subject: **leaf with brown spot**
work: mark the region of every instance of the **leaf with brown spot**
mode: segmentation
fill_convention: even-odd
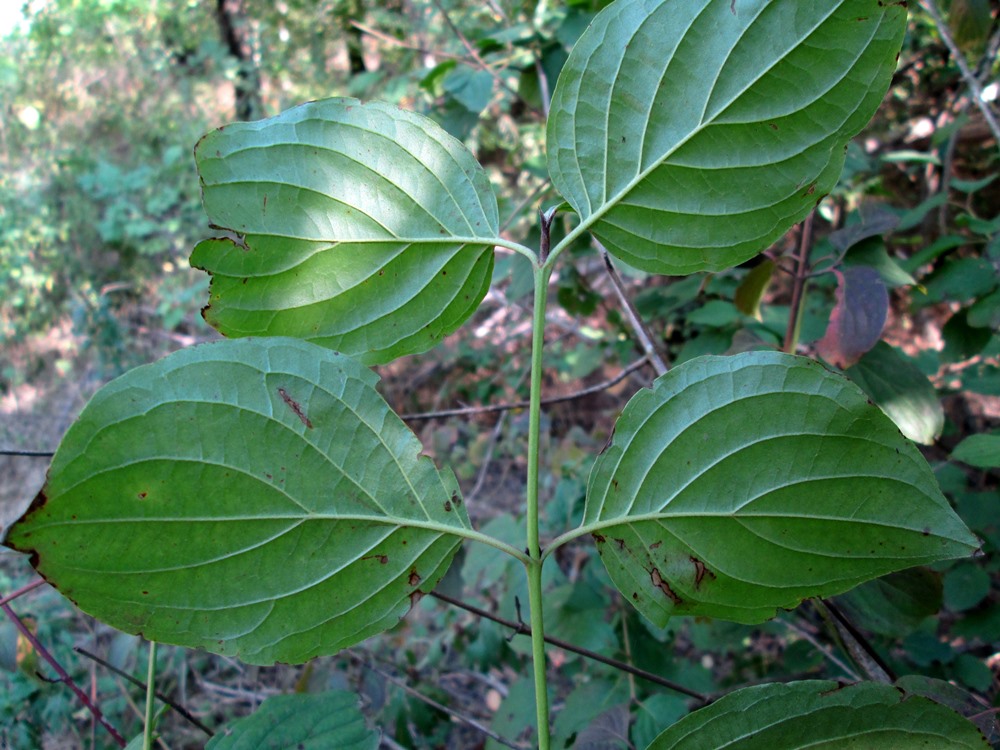
[[[473,534],[451,471],[439,471],[421,451],[420,443],[376,391],[377,376],[354,360],[310,343],[289,339],[244,339],[195,346],[130,372],[101,389],[66,434],[54,458],[45,487],[30,512],[10,529],[6,544],[31,555],[38,572],[85,611],[119,629],[160,641],[237,656],[250,663],[299,662],[340,650],[395,625],[408,610],[415,584],[430,592],[445,573],[463,538]]]
[[[618,421],[615,440],[596,461],[589,480],[584,520],[578,532],[593,535],[612,581],[655,625],[662,626],[675,614],[716,617],[747,623],[763,622],[781,608],[792,609],[804,598],[838,594],[857,584],[894,571],[973,553],[979,544],[945,499],[926,460],[854,383],[813,360],[772,352],[752,352],[729,357],[701,357],[678,366],[632,398]]]

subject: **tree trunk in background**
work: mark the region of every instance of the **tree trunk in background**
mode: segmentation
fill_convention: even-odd
[[[361,0],[347,0],[338,4],[334,12],[338,22],[345,36],[346,47],[349,59],[350,72],[352,76],[367,71],[363,56],[362,39],[362,32],[352,24],[352,21],[364,21]]]
[[[245,0],[216,0],[216,16],[222,40],[228,52],[238,60],[239,67],[234,85],[236,110],[237,119],[247,121],[263,117],[263,107],[260,88],[260,75],[254,58],[252,32],[249,18],[247,14]]]

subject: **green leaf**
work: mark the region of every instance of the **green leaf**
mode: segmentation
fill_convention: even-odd
[[[928,379],[914,364],[885,342],[880,342],[858,362],[844,373],[873,399],[907,438],[922,444],[930,445],[940,436],[944,425],[944,412],[936,391]]]
[[[362,103],[349,99],[328,99],[299,106],[268,120],[230,125],[207,134],[195,148],[206,210],[213,224],[236,232],[243,240],[211,239],[197,245],[190,263],[212,275],[209,305],[203,313],[207,321],[226,336],[293,336],[356,356],[365,363],[383,363],[400,356],[426,350],[466,321],[486,294],[492,273],[494,239],[498,232],[498,207],[486,173],[464,146],[427,118],[380,103]]]
[[[224,734],[219,732],[205,746],[206,750],[326,750],[331,747],[340,750],[376,750],[379,745],[379,736],[367,727],[363,716],[357,706],[358,696],[345,691],[333,691],[325,693],[277,695],[269,698],[250,716],[233,722]]]
[[[927,567],[915,567],[868,582],[838,597],[837,603],[853,622],[872,632],[890,637],[902,637],[913,631],[927,618],[937,613],[942,605],[942,583],[940,575]]]
[[[470,112],[479,115],[488,105],[493,93],[494,79],[488,70],[473,70],[466,66],[462,66],[450,72],[444,79],[443,84],[444,90],[466,109]]]
[[[762,621],[808,597],[833,595],[892,571],[973,553],[978,543],[945,500],[926,461],[855,385],[812,360],[773,352],[753,352],[727,357],[704,357],[675,368],[632,398],[618,421],[612,443],[598,459],[590,477],[584,522],[578,531],[592,534],[615,585],[650,621],[662,627],[673,614],[703,615],[750,623]]]
[[[889,307],[888,291],[878,271],[868,266],[850,266],[842,269],[834,269],[833,273],[837,278],[836,303],[831,313],[825,335],[816,344],[817,351],[823,359],[841,368],[847,368],[854,364],[877,343],[885,326]]]
[[[735,2],[731,0],[618,0],[600,13],[575,46],[559,78],[553,97],[547,133],[549,171],[555,187],[614,256],[642,270],[675,275],[728,268],[752,257],[804,217],[836,183],[844,163],[846,143],[874,114],[895,68],[906,20],[905,6],[870,0]]]
[[[978,434],[968,436],[959,443],[951,454],[952,460],[960,461],[974,467],[986,469],[991,468],[1000,468],[1000,434]]]
[[[736,291],[734,297],[734,303],[739,311],[762,322],[760,307],[763,295],[770,283],[776,268],[776,263],[768,259],[763,261],[752,269],[742,281]]]
[[[436,586],[470,527],[453,475],[420,456],[421,444],[375,391],[377,376],[353,360],[309,343],[288,339],[247,340],[195,346],[129,372],[101,389],[67,433],[55,455],[46,484],[27,515],[12,528],[5,544],[29,554],[38,572],[85,611],[119,629],[154,640],[236,656],[251,663],[300,662],[347,647],[396,624],[418,597]]]
[[[804,681],[790,684],[770,684],[741,689],[682,719],[656,738],[647,750],[713,750],[724,747],[728,750],[795,750],[799,748],[822,748],[829,750],[856,748],[891,748],[895,750],[915,750],[932,747],[936,750],[985,750],[989,747],[984,737],[974,725],[950,709],[919,696],[906,696],[896,687],[879,683],[861,683],[845,687],[833,681]]]
[[[968,691],[946,681],[921,675],[905,675],[894,683],[908,693],[924,697],[943,705],[966,717],[975,724],[991,743],[1000,742],[1000,724],[994,712],[987,710],[988,706],[985,700],[972,695]]]
[[[945,606],[953,612],[961,612],[972,609],[978,605],[990,594],[991,586],[991,577],[983,568],[971,563],[957,565],[946,573],[943,580],[943,597]]]

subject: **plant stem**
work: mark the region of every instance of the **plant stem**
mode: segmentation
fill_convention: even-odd
[[[109,723],[98,706],[90,700],[87,694],[76,685],[66,671],[31,631],[19,619],[9,604],[0,604],[0,608],[8,617],[14,625],[33,647],[40,657],[49,663],[59,676],[59,680],[69,687],[102,727],[110,734],[116,744],[122,748],[126,747],[127,743],[120,733]]]
[[[789,316],[783,348],[786,353],[794,354],[797,348],[806,291],[806,286],[809,276],[809,254],[812,246],[813,222],[815,210],[806,217],[802,226],[799,246],[796,259],[796,265]]]
[[[144,731],[143,750],[152,750],[154,739],[153,735],[154,717],[154,700],[155,692],[154,688],[155,672],[155,664],[157,643],[150,640],[148,663]]]
[[[534,270],[534,300],[530,386],[527,497],[527,552],[529,559],[525,565],[528,578],[530,619],[539,750],[550,750],[549,719],[543,615],[542,566],[543,561],[540,547],[538,522],[541,396],[545,314],[550,268],[536,266]],[[542,249],[546,251],[549,222],[542,220]],[[544,254],[540,259],[544,262]]]

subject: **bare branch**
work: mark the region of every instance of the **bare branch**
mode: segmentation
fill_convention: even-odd
[[[665,374],[669,368],[668,364],[657,348],[651,335],[628,296],[620,276],[612,264],[607,249],[595,237],[593,241],[603,259],[608,276],[617,295],[628,320],[647,358],[652,364],[658,376]]]
[[[518,402],[459,408],[455,409],[400,415],[403,420],[411,421],[426,420],[456,416],[465,416],[492,413],[526,408],[530,405],[528,401],[518,401]],[[648,357],[643,357],[629,365],[614,378],[570,394],[550,398],[542,400],[542,405],[549,405],[573,400],[600,392],[614,386],[648,363]]]
[[[148,689],[146,683],[119,669],[100,657],[81,647],[74,647],[74,651],[90,659],[144,691]],[[177,712],[189,722],[211,737],[215,734],[211,729],[199,720],[184,707],[176,703],[159,691],[155,691],[155,696],[162,702]]]
[[[935,0],[921,0],[921,4],[933,19],[942,38],[959,68],[963,78],[971,91],[973,100],[982,113],[996,141],[998,150],[1000,150],[1000,124],[990,107],[983,97],[983,90],[979,80],[971,70],[965,57],[955,41],[947,24],[943,19],[937,4]]]
[[[59,676],[59,680],[72,690],[77,697],[90,712],[98,723],[110,734],[117,745],[122,748],[126,747],[127,743],[120,733],[108,722],[100,708],[92,702],[87,694],[76,685],[66,671],[31,631],[24,624],[12,609],[9,604],[3,603],[0,607],[19,631],[28,641],[39,655],[52,667]]]
[[[543,639],[549,644],[646,680],[707,703],[710,698],[699,692],[622,661],[610,658],[555,637],[547,635]],[[514,635],[531,635],[531,628],[522,622],[510,620],[441,593],[432,591],[430,595],[442,601],[458,607],[476,615],[495,622],[513,630]]]

